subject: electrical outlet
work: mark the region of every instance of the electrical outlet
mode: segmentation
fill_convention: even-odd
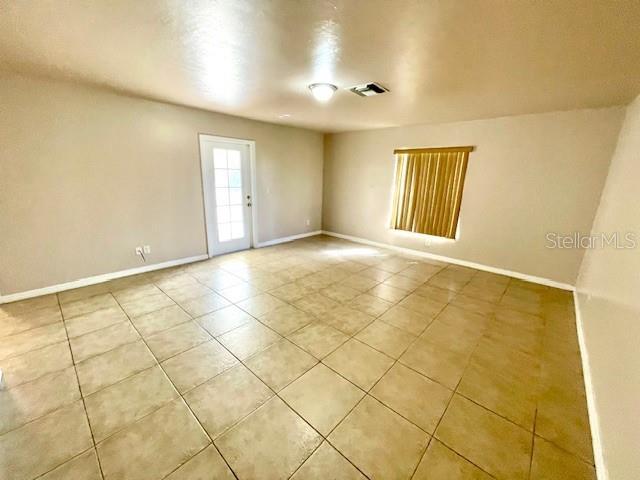
[[[310,226],[310,219],[306,219],[306,226]]]
[[[143,252],[146,254],[150,254],[151,252],[151,247],[149,245],[145,245],[143,248]]]
[[[135,254],[141,256],[143,252],[143,247],[138,246],[136,247],[135,248]]]

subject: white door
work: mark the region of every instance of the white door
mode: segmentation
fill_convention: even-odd
[[[200,135],[200,141],[206,225],[209,256],[251,248],[252,205],[249,148],[250,142],[232,139],[222,139],[215,137]]]

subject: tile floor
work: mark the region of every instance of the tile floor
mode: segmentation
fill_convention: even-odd
[[[7,384],[0,394],[0,478],[5,479],[268,479],[595,479],[593,458],[571,294],[484,272],[401,255],[321,236],[272,247],[232,254],[185,266],[0,306],[0,363]]]

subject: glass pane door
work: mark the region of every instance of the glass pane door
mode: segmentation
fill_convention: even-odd
[[[252,221],[251,200],[250,142],[230,139],[226,141],[220,137],[201,135],[200,140],[207,239],[208,252],[211,256],[234,251],[250,248],[251,244]]]

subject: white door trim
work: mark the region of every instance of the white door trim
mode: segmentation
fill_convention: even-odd
[[[257,223],[258,215],[258,199],[256,193],[256,144],[254,140],[220,136],[199,133],[199,147],[201,170],[201,181],[205,228],[207,243],[207,253],[210,259],[213,255],[209,247],[209,239],[213,235],[212,226],[207,219],[207,212],[204,195],[205,195],[205,182],[206,168],[203,161],[202,153],[204,149],[202,144],[206,141],[223,142],[247,146],[249,151],[249,163],[251,182],[251,201],[252,205],[251,220],[251,230],[250,247],[255,248],[259,245],[258,236]]]

